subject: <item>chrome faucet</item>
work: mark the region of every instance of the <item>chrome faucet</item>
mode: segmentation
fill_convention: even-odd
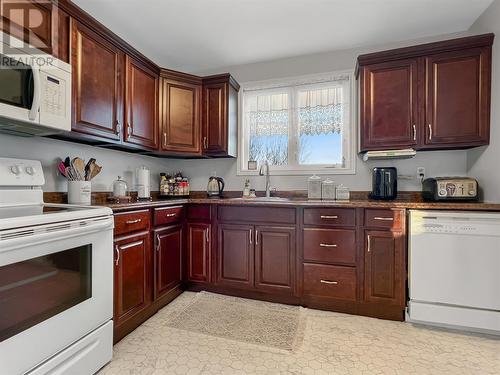
[[[266,197],[270,198],[270,179],[269,164],[267,160],[266,160],[263,165],[261,165],[259,173],[260,176],[264,176],[265,174],[266,180]],[[266,170],[264,175],[264,166]]]

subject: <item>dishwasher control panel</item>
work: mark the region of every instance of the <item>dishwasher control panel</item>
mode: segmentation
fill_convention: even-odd
[[[437,233],[473,233],[477,232],[477,226],[467,225],[441,224],[433,223],[426,223],[422,225],[422,226],[426,232]]]

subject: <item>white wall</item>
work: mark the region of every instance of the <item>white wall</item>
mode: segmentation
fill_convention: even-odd
[[[500,0],[495,0],[492,4],[473,25],[469,31],[476,34],[490,32],[494,32],[496,36],[493,48],[492,92],[491,103],[491,125],[490,146],[469,150],[467,158],[468,172],[469,176],[477,178],[482,187],[487,201],[500,201],[500,169],[499,165],[500,159],[500,49]]]
[[[113,182],[120,174],[127,182],[130,190],[133,186],[135,169],[143,165],[147,166],[152,172],[151,186],[154,190],[158,190],[159,172],[169,171],[169,160],[136,155],[128,153],[62,141],[45,138],[33,137],[29,138],[0,134],[0,157],[6,157],[41,160],[46,180],[44,191],[67,191],[66,180],[57,171],[57,161],[67,156],[74,157],[78,156],[86,160],[94,157],[103,168],[101,173],[92,182],[92,191],[111,191]]]
[[[78,144],[42,138],[26,138],[10,136],[0,134],[0,157],[13,157],[38,159],[42,161],[46,175],[45,191],[66,191],[65,180],[56,174],[56,158],[68,156],[79,156],[85,158],[95,157],[103,167],[103,173],[96,178],[93,184],[93,191],[109,191],[118,174],[124,176],[131,186],[134,169],[143,164],[152,170],[152,189],[157,190],[159,172],[183,170],[191,178],[193,190],[205,190],[208,177],[215,171],[227,181],[227,190],[241,190],[246,176],[236,176],[236,159],[189,160],[163,159],[147,157]],[[240,83],[252,81],[349,69],[354,69],[357,56],[363,53],[455,37],[461,34],[454,34],[414,41],[374,47],[367,49],[355,49],[311,55],[225,68],[215,71],[202,73],[231,72]],[[370,171],[373,166],[397,166],[400,174],[411,175],[415,177],[412,181],[400,180],[400,190],[420,190],[420,185],[415,175],[417,166],[422,166],[426,168],[428,176],[447,175],[465,175],[467,171],[467,151],[444,151],[442,152],[423,152],[418,154],[416,158],[409,160],[375,162],[365,163],[358,159],[356,175],[340,175],[332,176],[337,183],[342,183],[354,190],[369,190],[371,186],[371,175]],[[280,190],[306,189],[308,176],[275,176],[271,178],[272,186]],[[251,177],[253,187],[262,190],[264,186],[263,177]]]

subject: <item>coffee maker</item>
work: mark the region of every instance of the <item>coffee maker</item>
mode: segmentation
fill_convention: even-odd
[[[397,169],[393,167],[375,167],[372,172],[372,190],[369,196],[370,199],[383,200],[392,200],[396,199],[397,195]]]

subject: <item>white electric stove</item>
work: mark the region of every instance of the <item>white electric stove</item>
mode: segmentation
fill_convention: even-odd
[[[44,204],[42,187],[45,181],[40,161],[0,158],[0,374],[94,374],[112,358],[113,264],[113,217],[110,208],[57,204]]]

